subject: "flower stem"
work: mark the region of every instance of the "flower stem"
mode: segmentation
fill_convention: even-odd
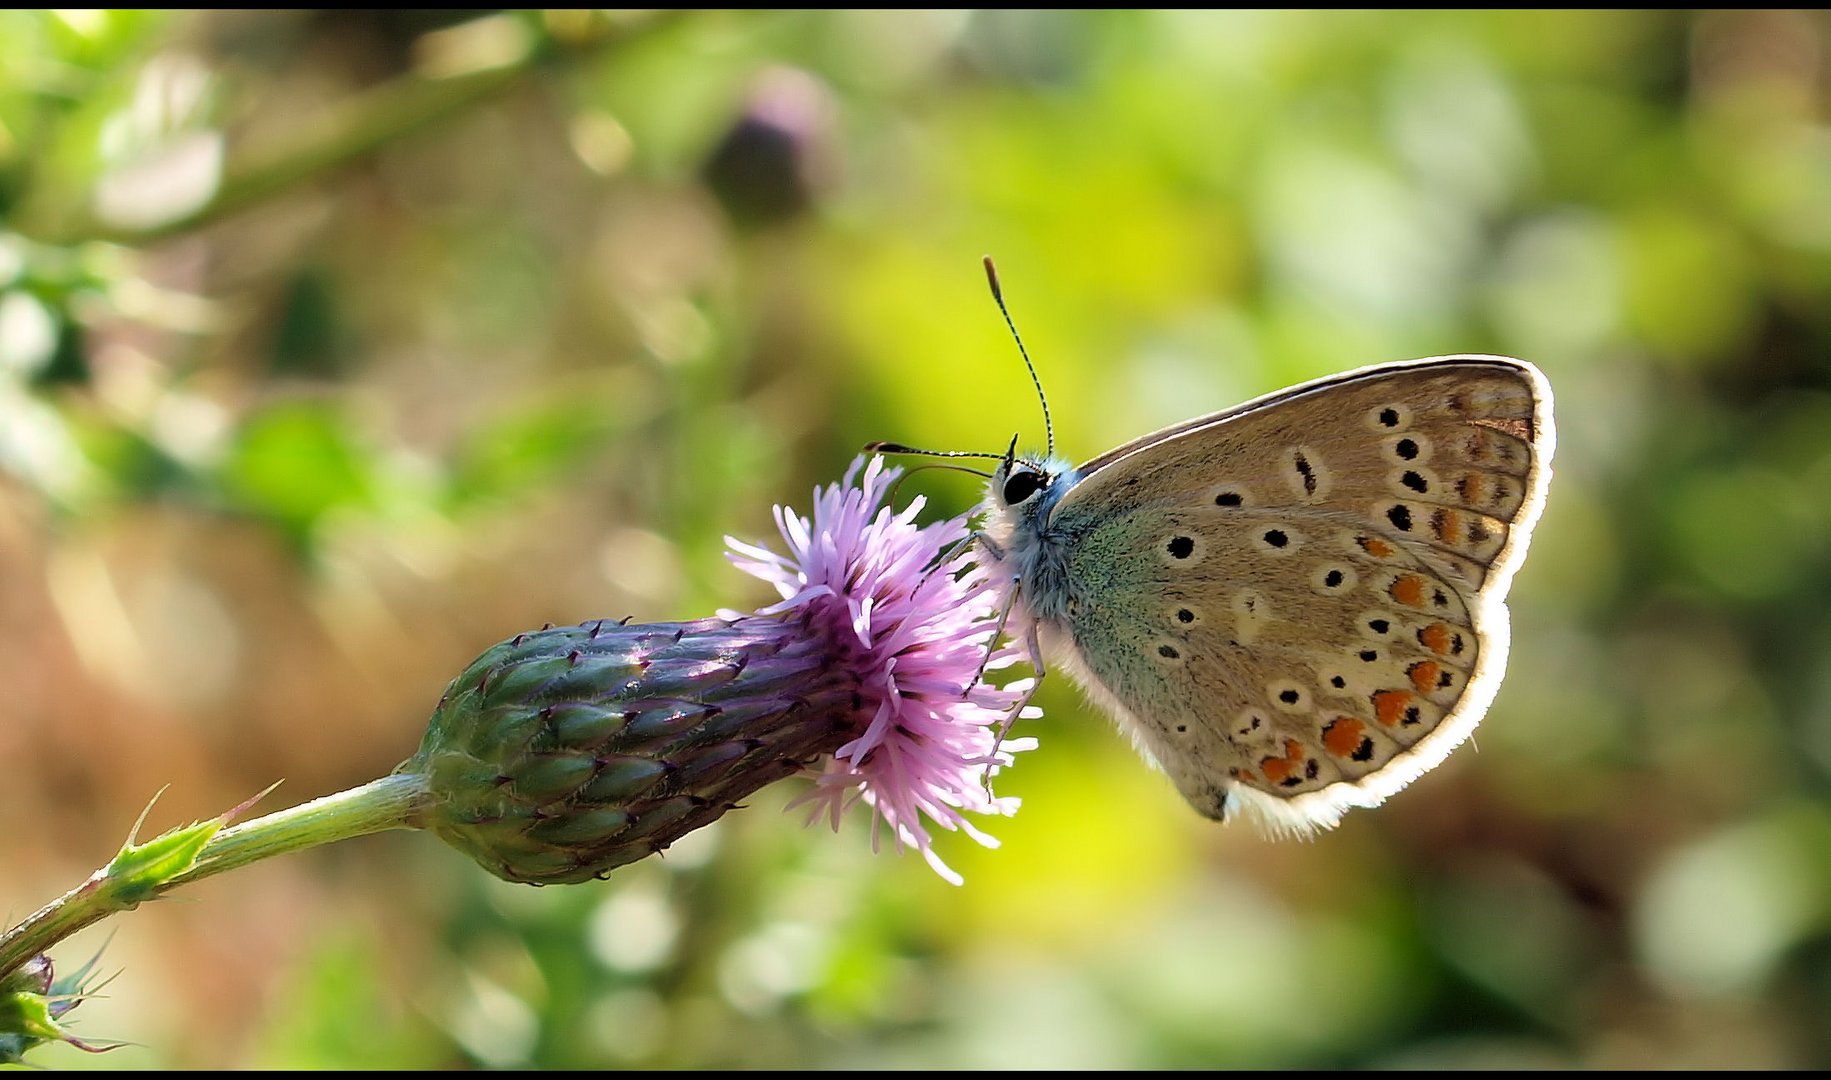
[[[192,830],[179,830],[144,845],[128,844],[110,864],[96,871],[83,883],[0,936],[0,975],[7,973],[62,940],[116,912],[131,909],[180,885],[279,854],[390,829],[419,827],[415,819],[426,793],[425,778],[414,774],[396,774],[226,829],[221,819],[191,828],[212,830],[190,858],[179,857],[176,862],[131,858]]]
[[[417,828],[412,818],[425,792],[425,777],[412,774],[396,774],[222,830],[203,849],[192,868],[171,878],[169,886],[188,883],[279,854],[396,828]]]

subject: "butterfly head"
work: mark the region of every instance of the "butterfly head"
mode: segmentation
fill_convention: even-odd
[[[985,506],[988,512],[988,530],[995,540],[1036,536],[1041,531],[1051,509],[1077,478],[1075,470],[1068,461],[1052,457],[1017,456],[1015,438],[988,481]]]

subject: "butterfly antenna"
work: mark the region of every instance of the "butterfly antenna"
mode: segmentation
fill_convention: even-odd
[[[878,454],[912,455],[951,458],[967,457],[999,460],[1005,458],[1003,454],[994,453],[959,451],[943,451],[914,448],[898,443],[883,441],[873,441],[865,445],[864,452]]]
[[[983,257],[983,262],[992,294],[1018,347],[1023,360],[1039,396],[1045,423],[1047,448],[1048,455],[1053,456],[1054,451],[1052,422],[1048,404],[1040,379],[1029,357],[1003,299],[1001,287],[992,258],[988,255]]]

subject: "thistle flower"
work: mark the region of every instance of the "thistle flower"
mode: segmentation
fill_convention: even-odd
[[[887,828],[896,847],[913,846],[949,881],[961,881],[933,852],[930,826],[963,831],[989,847],[996,843],[967,822],[966,813],[1011,815],[1018,800],[991,796],[986,779],[1034,741],[998,738],[1023,701],[1027,679],[996,686],[975,677],[1016,662],[1018,649],[994,645],[1003,592],[973,558],[963,517],[919,527],[920,498],[899,514],[884,504],[899,471],[861,458],[839,484],[816,492],[812,519],[775,509],[787,555],[728,539],[736,566],[775,585],[784,599],[748,615],[732,612],[694,622],[630,625],[603,621],[518,635],[481,654],[446,690],[417,755],[395,771],[428,778],[419,822],[502,877],[539,884],[586,880],[663,849],[680,836],[717,818],[769,781],[812,771],[815,786],[798,800],[837,825],[847,808],[863,803],[874,817],[874,847]]]

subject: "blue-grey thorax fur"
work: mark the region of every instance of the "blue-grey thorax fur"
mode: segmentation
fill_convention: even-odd
[[[986,502],[987,516],[985,532],[992,545],[988,553],[997,562],[994,571],[1019,582],[1017,608],[1032,619],[1046,623],[1062,621],[1078,605],[1069,570],[1070,538],[1050,521],[1056,505],[1081,478],[1080,472],[1064,459],[1053,457],[1041,460],[1019,460],[999,465],[988,485]],[[1018,505],[1008,505],[1003,495],[1011,472],[1027,469],[1040,471],[1045,479],[1044,486]]]

